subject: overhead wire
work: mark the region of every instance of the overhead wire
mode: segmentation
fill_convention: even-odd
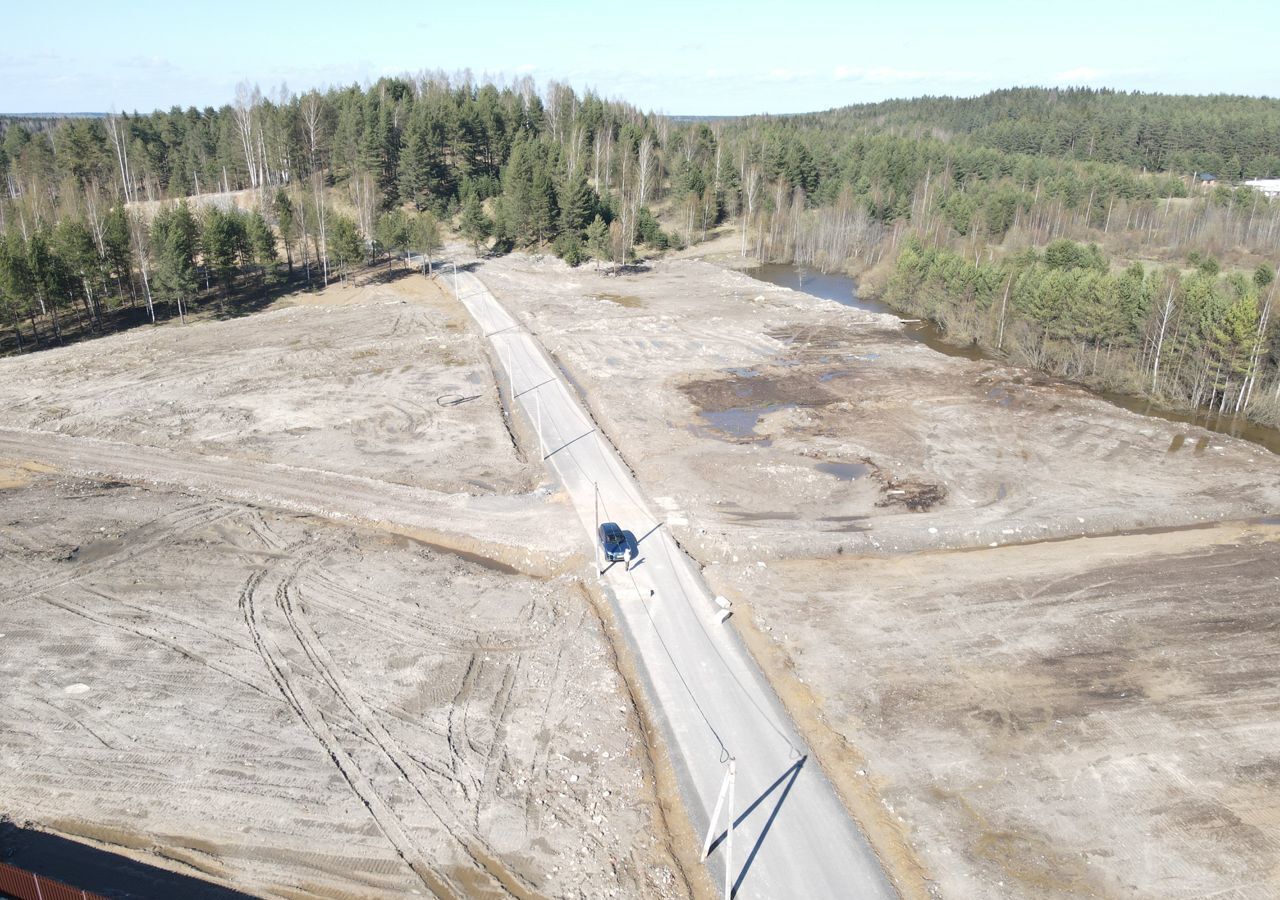
[[[672,571],[686,606],[698,622],[699,631],[738,689],[764,721],[787,745],[793,758],[801,753],[784,730],[779,726],[772,715],[760,706],[756,699],[743,683],[723,655],[698,614],[684,582],[683,574],[665,540],[670,536],[659,534],[658,538],[668,565]],[[632,570],[628,568],[627,573],[637,594],[641,597],[652,628],[672,666],[702,719],[721,749],[721,762],[732,755],[692,689],[655,619]],[[583,479],[598,486],[598,481],[587,472],[570,441],[553,450],[549,441],[543,458],[548,458],[564,449]],[[602,457],[601,462],[606,472],[631,505],[647,514],[643,503],[629,496],[635,488],[623,482],[615,467]],[[554,372],[538,364],[536,376],[543,379],[533,386],[517,393],[512,385],[513,400],[560,378]],[[508,355],[506,360],[513,369],[519,368],[522,380],[529,373],[524,360]],[[548,420],[548,426],[554,430],[557,439],[564,442],[564,431],[557,423]],[[504,326],[488,337],[507,336],[512,326]],[[603,495],[599,494],[599,501],[610,519],[608,507]],[[595,430],[597,425],[589,419],[583,422],[587,428]],[[665,523],[654,521],[659,532]],[[597,452],[603,454],[605,449],[596,443]],[[508,377],[516,375],[512,370]]]

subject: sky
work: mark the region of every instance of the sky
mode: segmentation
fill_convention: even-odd
[[[477,78],[555,80],[675,116],[802,112],[883,99],[931,94],[972,95],[1007,86],[1070,85],[1181,93],[1280,94],[1271,4],[1257,0],[1221,0],[1217,3],[1031,0],[885,0],[879,3],[802,0],[518,2],[487,0],[393,4],[281,0],[33,2],[5,0],[0,41],[0,113],[133,111],[228,104],[241,80],[256,83],[271,97],[285,84],[292,92],[375,80],[384,75],[469,69]]]

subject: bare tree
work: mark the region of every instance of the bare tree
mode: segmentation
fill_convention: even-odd
[[[586,135],[585,130],[581,125],[573,127],[570,137],[566,155],[566,178],[572,180],[580,165],[586,148]]]
[[[651,135],[645,134],[639,145],[637,163],[637,182],[636,201],[637,205],[642,205],[647,201],[656,181],[658,166],[658,160],[654,142]]]
[[[741,256],[746,257],[746,246],[748,229],[755,212],[755,207],[760,187],[761,176],[758,168],[753,165],[744,165],[743,194],[745,202],[743,206],[743,213]]]
[[[1162,353],[1166,335],[1175,307],[1174,301],[1177,284],[1176,280],[1171,279],[1169,290],[1165,300],[1157,312],[1158,320],[1158,331],[1155,343],[1154,360],[1152,371],[1151,393],[1155,393],[1157,386]]]
[[[317,91],[313,90],[301,98],[300,109],[307,142],[309,170],[313,185],[319,237],[317,252],[321,262],[324,286],[328,284],[329,272],[325,207],[323,203],[320,166],[320,143],[321,97]]]
[[[107,116],[107,127],[112,140],[121,174],[121,184],[126,202],[133,202],[135,198],[133,190],[133,185],[128,158],[128,132],[127,125],[123,125],[113,112]]]
[[[261,92],[255,84],[251,89],[248,81],[242,81],[237,85],[235,103],[233,107],[234,124],[242,146],[250,181],[250,186],[256,188],[259,183],[259,174],[260,134],[256,134],[254,129],[255,111],[262,101]]]

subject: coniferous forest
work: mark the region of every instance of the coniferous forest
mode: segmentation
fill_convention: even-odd
[[[231,312],[274,289],[324,285],[392,252],[429,264],[450,234],[487,253],[525,249],[554,253],[573,266],[590,259],[616,264],[735,231],[734,250],[745,257],[855,272],[890,304],[936,320],[957,342],[973,342],[1047,372],[1180,405],[1244,413],[1263,422],[1280,422],[1280,342],[1274,269],[1280,238],[1280,203],[1238,183],[1245,178],[1280,177],[1280,101],[1239,97],[1184,97],[1081,90],[1018,89],[968,99],[922,98],[796,115],[679,121],[553,83],[495,85],[438,73],[325,91],[269,96],[245,83],[225,107],[82,117],[1,119],[0,312],[8,352],[21,352],[201,308]]]

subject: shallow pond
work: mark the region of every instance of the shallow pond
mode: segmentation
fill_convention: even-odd
[[[797,290],[847,306],[871,312],[898,315],[891,307],[876,300],[859,297],[855,279],[840,273],[822,273],[791,264],[769,264],[744,270],[745,274],[768,283]],[[1280,429],[1267,427],[1238,416],[1229,416],[1203,412],[1179,412],[1161,407],[1144,398],[1121,394],[1099,393],[1100,397],[1115,405],[1131,411],[1176,423],[1197,426],[1210,431],[1244,439],[1260,445],[1274,453],[1280,454]],[[975,346],[958,347],[945,341],[939,329],[929,322],[909,321],[904,330],[906,336],[948,356],[970,359],[998,359]],[[1175,446],[1170,446],[1170,452],[1177,452],[1183,444],[1175,438]]]

